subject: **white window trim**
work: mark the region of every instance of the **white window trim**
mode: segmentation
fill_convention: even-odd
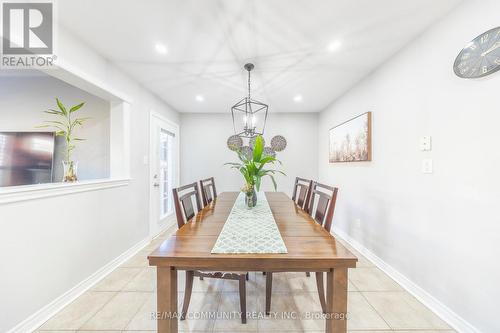
[[[178,142],[178,126],[177,126],[170,128],[175,130],[172,134],[174,139],[174,149],[176,152],[176,163],[173,176],[173,181],[172,188],[175,188],[179,186],[178,183],[178,178],[179,172],[178,167],[179,157],[179,153],[178,148],[176,143]],[[173,204],[172,206],[172,210],[165,213],[163,213],[163,202],[160,203],[161,211],[160,216],[160,220],[163,220],[170,216],[175,210],[175,208]],[[160,187],[163,186],[161,181],[160,183]],[[170,121],[167,123],[171,125]],[[169,194],[170,196],[170,192],[168,192]],[[167,164],[168,166],[168,161]]]
[[[0,188],[0,205],[23,201],[71,194],[97,190],[126,186],[130,183],[130,179],[98,179],[96,180],[80,181],[72,183],[53,183],[30,185],[16,186]]]
[[[172,211],[163,215],[160,216],[160,219],[165,220],[163,219],[167,219],[174,216],[175,214],[175,206]]]

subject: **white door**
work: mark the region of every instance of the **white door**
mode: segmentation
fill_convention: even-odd
[[[154,237],[164,229],[175,222],[175,213],[172,198],[172,189],[178,187],[179,179],[179,129],[177,125],[152,112],[150,131],[151,138],[150,143],[150,236]]]

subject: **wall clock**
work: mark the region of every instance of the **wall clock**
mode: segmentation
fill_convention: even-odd
[[[497,27],[482,34],[477,37],[468,44],[465,47],[458,55],[454,63],[454,71],[456,75],[462,78],[480,78],[500,70],[500,27]]]

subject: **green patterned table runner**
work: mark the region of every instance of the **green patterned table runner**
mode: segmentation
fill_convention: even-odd
[[[287,253],[287,249],[285,245],[275,221],[265,194],[259,191],[257,205],[249,210],[245,203],[245,194],[240,193],[211,252],[212,254],[231,253],[238,254],[247,253]]]

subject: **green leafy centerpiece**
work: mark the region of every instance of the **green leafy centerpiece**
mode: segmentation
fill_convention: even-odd
[[[257,200],[257,196],[256,191],[260,190],[261,181],[263,177],[268,176],[272,182],[275,190],[277,190],[277,185],[274,176],[277,173],[285,175],[282,171],[274,169],[264,169],[266,165],[274,165],[277,163],[281,165],[281,163],[276,157],[264,154],[264,143],[261,136],[257,136],[255,142],[253,153],[249,156],[239,148],[232,149],[237,153],[240,162],[233,162],[225,163],[225,165],[229,165],[233,169],[237,169],[243,176],[245,181],[245,185],[241,190],[246,194],[245,201],[249,208],[255,207]]]
[[[77,127],[81,127],[88,118],[79,118],[74,115],[74,113],[84,106],[84,102],[71,107],[72,108],[67,109],[57,97],[56,99],[57,109],[50,109],[43,112],[55,116],[55,120],[45,120],[46,125],[37,126],[40,128],[45,128],[47,127],[56,129],[56,136],[60,136],[64,138],[65,144],[65,148],[63,164],[64,171],[63,176],[63,182],[73,182],[77,181],[77,172],[78,162],[72,160],[71,156],[72,152],[76,147],[77,142],[85,140],[85,139],[75,137],[74,131]]]

